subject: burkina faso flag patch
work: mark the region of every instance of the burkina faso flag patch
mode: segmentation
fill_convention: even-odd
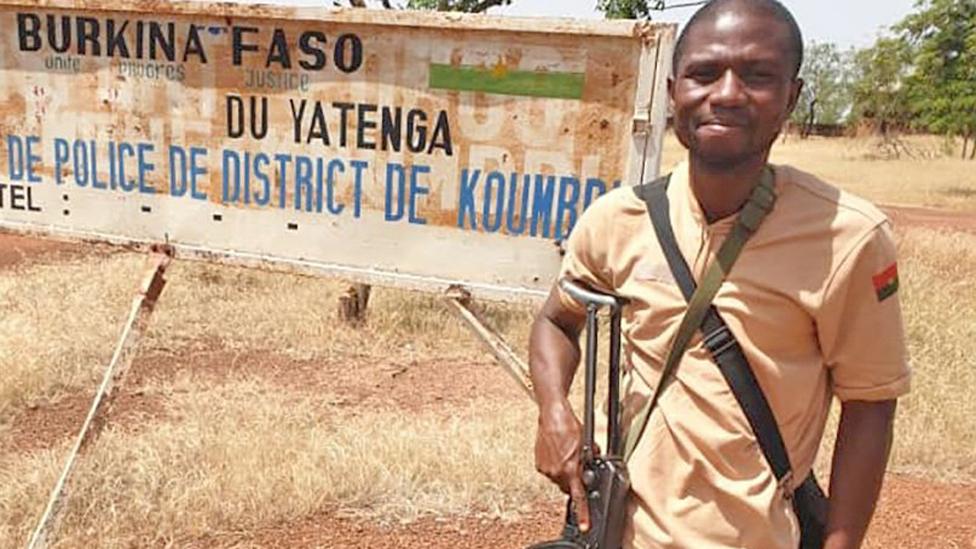
[[[892,265],[873,277],[873,284],[879,302],[883,301],[896,293],[899,286],[899,281],[897,268],[897,264],[893,263]]]

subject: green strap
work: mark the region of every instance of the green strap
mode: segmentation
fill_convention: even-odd
[[[673,378],[679,363],[693,336],[700,326],[715,295],[737,259],[750,236],[755,232],[775,201],[772,171],[767,167],[763,172],[749,199],[740,212],[733,227],[691,298],[687,309],[665,363],[660,380],[651,399],[634,419],[627,432],[624,450],[624,460],[628,461],[645,429],[651,414],[666,387]]]

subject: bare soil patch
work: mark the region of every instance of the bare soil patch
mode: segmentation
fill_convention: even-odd
[[[889,475],[886,479],[878,509],[865,547],[871,549],[895,548],[976,549],[976,485],[957,485],[936,483],[901,475]]]
[[[325,512],[295,521],[279,523],[250,532],[233,533],[187,541],[184,546],[190,548],[218,548],[248,546],[275,548],[309,547],[322,548],[414,548],[451,549],[481,547],[502,548],[519,548],[558,536],[563,512],[545,504],[536,504],[517,521],[506,521],[499,519],[459,518],[427,518],[405,525],[385,525],[361,519],[340,516],[334,512]]]
[[[535,503],[518,521],[508,522],[497,519],[462,518],[435,519],[429,518],[405,525],[384,525],[373,521],[341,516],[335,512],[324,512],[298,520],[271,525],[248,532],[237,532],[186,541],[185,546],[199,548],[221,548],[241,545],[274,548],[297,547],[341,548],[371,548],[382,547],[452,549],[468,547],[519,548],[558,536],[564,508],[562,503]],[[898,475],[890,475],[887,479],[876,515],[864,546],[868,549],[912,548],[929,549],[976,549],[976,486],[964,486],[935,483]]]
[[[232,377],[257,378],[287,390],[303,393],[335,395],[332,405],[362,409],[395,408],[411,412],[448,408],[467,403],[474,398],[518,398],[521,394],[519,389],[491,359],[380,359],[368,356],[347,356],[331,359],[297,359],[265,351],[216,349],[205,351],[180,352],[175,354],[150,354],[135,361],[126,384],[135,387],[164,383],[177,375],[189,376],[196,383],[217,384]]]
[[[146,387],[163,387],[177,376],[188,376],[194,385],[217,385],[233,377],[257,378],[270,385],[300,393],[333,395],[330,405],[348,408],[350,412],[394,408],[409,412],[441,410],[448,414],[454,408],[475,398],[506,399],[523,398],[519,390],[491,360],[391,360],[386,362],[367,357],[350,357],[339,360],[299,360],[264,351],[237,351],[222,349],[201,351],[189,349],[173,353],[150,352],[147,356],[137,357],[113,400],[107,421],[110,426],[136,429],[139,423],[166,417],[165,396]],[[90,391],[77,391],[52,402],[33,404],[10,419],[11,430],[4,452],[18,453],[49,448],[75,436],[88,412],[96,387],[93,383]]]
[[[10,422],[11,427],[4,445],[4,453],[19,453],[41,450],[53,447],[69,439],[76,437],[89,411],[94,395],[95,387],[90,393],[73,393],[52,403],[33,405],[14,416]],[[124,390],[115,396],[108,412],[104,417],[107,425],[132,431],[136,430],[147,421],[166,416],[165,409],[160,396],[143,394],[140,390],[128,391]]]
[[[882,209],[897,227],[918,227],[969,232],[976,233],[976,213],[971,212],[937,209],[909,206],[883,206]]]
[[[0,232],[0,269],[11,268],[23,262],[34,262],[52,260],[61,260],[86,253],[92,246],[78,243],[71,243],[34,237],[17,235],[10,233]]]

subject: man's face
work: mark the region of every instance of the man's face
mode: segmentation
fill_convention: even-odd
[[[709,20],[703,20],[690,30],[673,79],[669,79],[669,90],[674,112],[674,126],[680,142],[691,151],[693,157],[717,167],[732,166],[758,155],[765,156],[796,103],[803,82],[793,78],[794,60],[791,51],[787,26],[770,16],[745,12],[726,11]]]

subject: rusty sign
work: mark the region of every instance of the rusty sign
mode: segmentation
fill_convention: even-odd
[[[0,228],[122,243],[169,243],[181,255],[244,263],[273,263],[367,282],[436,291],[458,284],[481,296],[499,299],[540,296],[551,282],[559,263],[559,245],[587,205],[610,189],[657,173],[666,102],[665,82],[675,28],[631,21],[581,21],[346,9],[299,8],[143,0],[0,0],[0,153]]]

